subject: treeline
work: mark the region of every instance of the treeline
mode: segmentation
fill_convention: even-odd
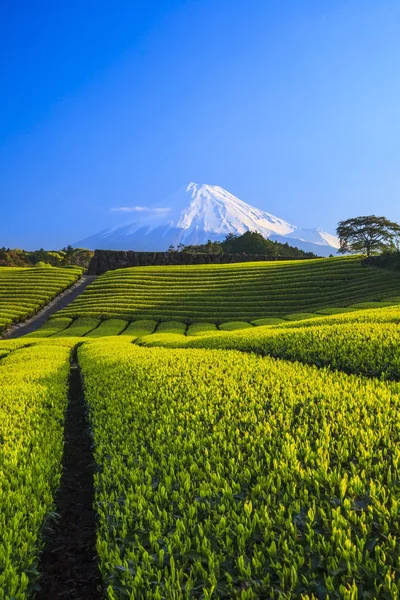
[[[94,253],[86,249],[73,248],[69,246],[58,251],[40,249],[33,251],[28,251],[16,248],[12,249],[4,247],[0,248],[0,266],[28,267],[31,266],[67,266],[69,265],[80,266],[86,269]]]
[[[376,256],[372,256],[365,258],[363,262],[372,266],[389,269],[391,270],[400,271],[400,251],[396,250],[398,251],[386,252]]]
[[[228,234],[222,242],[209,240],[206,244],[198,245],[185,245],[181,243],[176,247],[170,246],[168,251],[178,251],[188,253],[199,254],[203,253],[208,254],[250,254],[292,258],[318,258],[316,254],[304,251],[287,243],[282,243],[266,239],[258,232],[248,231],[241,235]]]

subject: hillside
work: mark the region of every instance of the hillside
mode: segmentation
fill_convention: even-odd
[[[206,597],[264,599],[275,589],[289,600],[319,598],[357,598],[358,587],[371,591],[370,598],[398,598],[397,568],[400,551],[398,532],[399,485],[400,273],[363,266],[358,258],[190,267],[152,267],[115,270],[100,277],[77,300],[35,332],[18,340],[0,341],[0,423],[3,493],[0,500],[5,532],[14,537],[15,545],[0,541],[0,550],[7,559],[0,581],[7,598],[30,599],[39,585],[47,599],[63,588],[70,597],[78,581],[86,589],[80,597],[98,598],[86,590],[106,589],[111,597],[126,596],[201,600]],[[45,283],[35,280],[36,273],[61,273],[60,269],[0,269],[17,275],[7,301],[36,297]],[[264,317],[251,323],[225,320],[256,315]],[[51,522],[51,533],[43,539],[44,524]],[[27,289],[24,273],[35,285]],[[22,544],[27,550],[21,560]]]
[[[80,296],[59,315],[66,317],[118,317],[129,320],[141,319],[176,320],[188,323],[204,321],[218,323],[233,320],[249,321],[267,317],[280,317],[300,313],[315,312],[326,308],[345,307],[368,301],[389,301],[393,297],[400,296],[400,277],[388,271],[362,266],[360,259],[352,257],[298,261],[246,263],[241,264],[152,267],[139,267],[110,271],[101,276]]]
[[[0,576],[0,588],[10,597],[29,600],[38,585],[56,598],[58,589],[74,591],[78,581],[86,589],[81,597],[98,598],[86,590],[106,589],[111,597],[163,598],[152,582],[178,599],[215,597],[261,599],[272,597],[271,588],[289,600],[320,598],[355,599],[359,588],[370,591],[369,598],[399,598],[398,571],[400,549],[398,536],[400,399],[399,307],[382,307],[273,326],[250,327],[244,331],[224,332],[199,324],[185,329],[183,324],[160,323],[157,334],[149,335],[157,323],[149,321],[129,325],[121,319],[100,320],[90,317],[51,319],[41,333],[54,336],[50,339],[28,338],[0,342],[0,421],[3,492],[0,505],[5,530],[17,543],[0,542],[0,549],[8,560]],[[378,286],[377,270],[365,269],[365,281]],[[51,533],[43,540],[43,525],[51,521]],[[69,327],[66,332],[55,333],[60,326]],[[382,281],[384,294],[392,289]],[[21,557],[21,544],[29,550]],[[147,577],[135,577],[140,569]]]
[[[24,268],[0,266],[0,334],[11,325],[31,317],[60,293],[78,280],[82,273],[80,267],[64,268],[38,267]]]

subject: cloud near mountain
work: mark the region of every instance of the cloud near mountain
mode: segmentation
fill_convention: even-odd
[[[144,206],[135,206],[131,207],[116,207],[111,209],[111,211],[118,212],[124,212],[128,213],[133,212],[150,212],[164,214],[168,213],[171,209],[167,207],[165,208],[155,208]]]

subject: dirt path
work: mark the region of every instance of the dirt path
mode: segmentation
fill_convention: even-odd
[[[90,437],[87,419],[87,412],[75,348],[71,367],[69,385],[69,402],[64,425],[64,442],[63,471],[58,492],[55,499],[56,509],[59,519],[47,533],[45,541],[45,548],[41,558],[39,589],[36,600],[100,600],[102,596],[100,574],[96,552],[96,516],[93,507],[94,500],[92,438]]]
[[[33,317],[22,323],[14,325],[4,333],[0,339],[11,339],[20,337],[33,332],[40,328],[47,320],[52,315],[58,311],[66,307],[78,296],[85,290],[88,285],[96,279],[96,276],[91,276],[85,275],[72,286],[60,294]]]

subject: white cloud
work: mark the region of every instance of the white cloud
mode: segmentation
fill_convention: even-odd
[[[120,207],[112,208],[111,211],[122,212],[148,212],[165,214],[171,210],[170,208],[154,208],[143,206],[135,206],[133,207]]]

